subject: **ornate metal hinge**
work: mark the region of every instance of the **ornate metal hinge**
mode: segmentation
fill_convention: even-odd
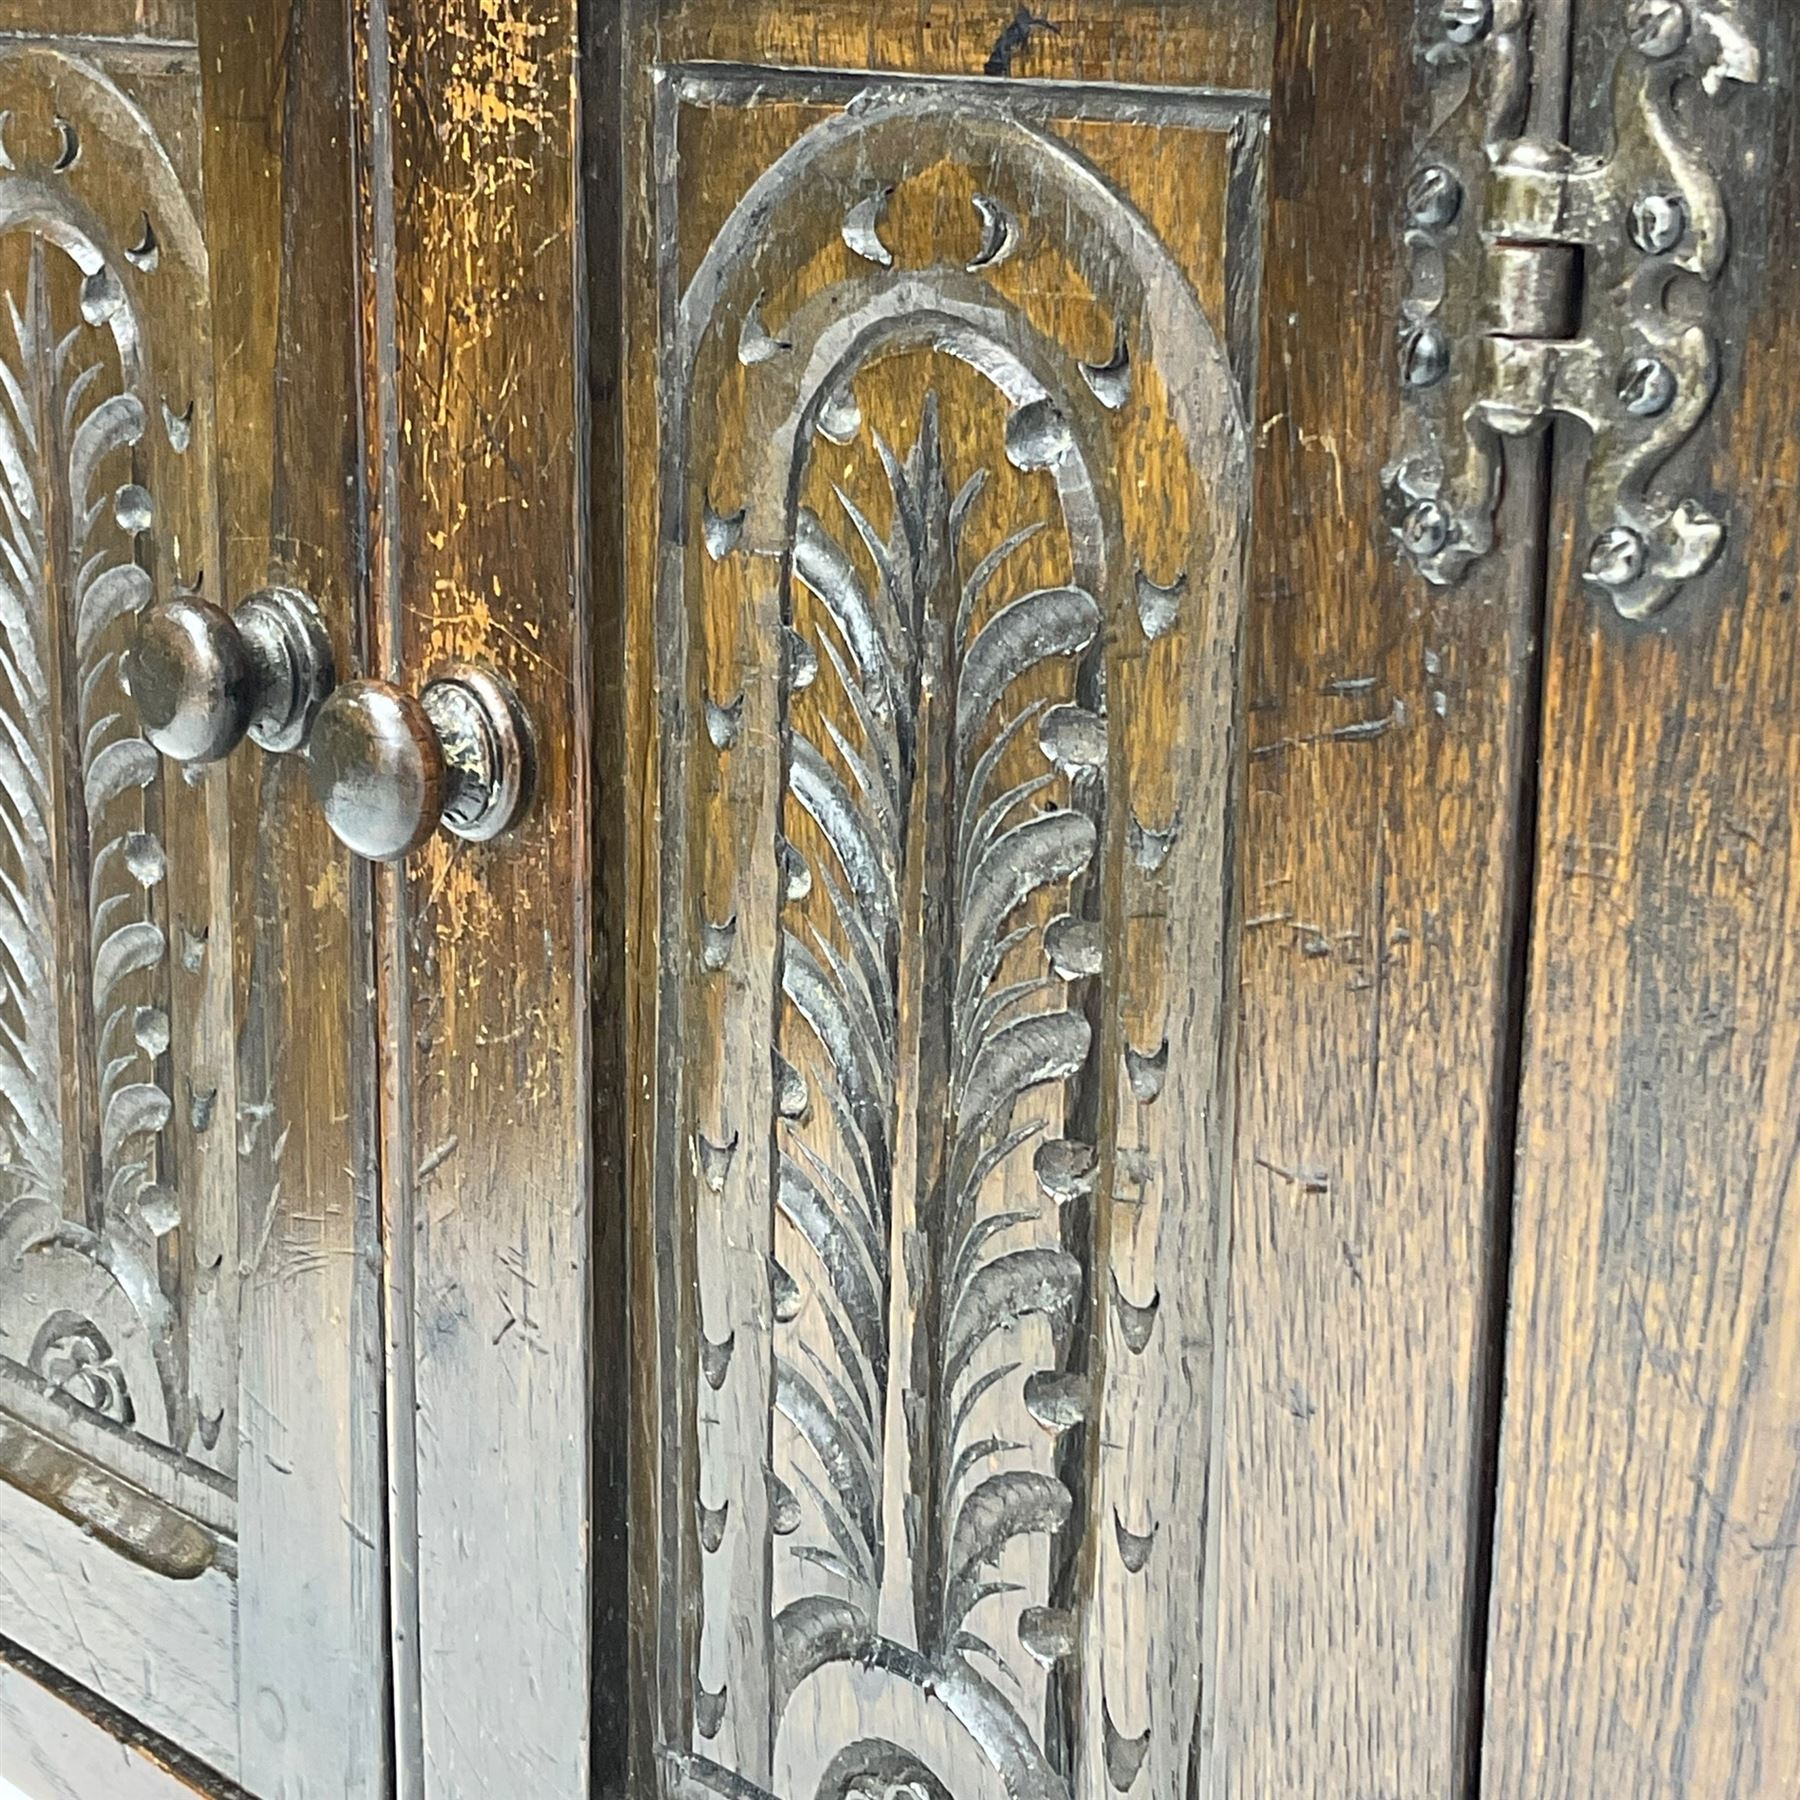
[[[1724,194],[1675,105],[1677,83],[1696,80],[1707,96],[1762,79],[1761,55],[1742,22],[1740,0],[1599,0],[1622,8],[1626,25],[1612,80],[1612,147],[1603,155],[1577,155],[1567,145],[1524,134],[1531,83],[1530,0],[1432,0],[1423,55],[1433,90],[1435,116],[1410,175],[1404,204],[1411,274],[1399,341],[1400,374],[1407,394],[1400,452],[1384,475],[1389,512],[1404,553],[1432,583],[1451,584],[1494,546],[1503,438],[1542,430],[1557,414],[1579,419],[1592,433],[1584,494],[1590,532],[1585,574],[1631,619],[1651,615],[1718,556],[1725,526],[1706,506],[1661,479],[1666,463],[1706,414],[1718,386],[1718,336],[1706,317],[1728,247]],[[1678,314],[1669,303],[1678,274],[1692,278]]]

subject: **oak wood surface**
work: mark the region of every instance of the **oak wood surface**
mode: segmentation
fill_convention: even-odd
[[[42,0],[0,0],[0,32],[32,37],[77,33],[91,41],[110,38],[139,44],[190,45],[194,39],[197,0],[79,0],[79,6],[47,9]]]
[[[1095,1421],[1059,1453],[1082,1510],[1062,1540],[992,1553],[1022,1595],[970,1626],[971,1642],[1080,1791],[1170,1792],[1188,1767],[1206,1675],[1199,1623],[1207,1481],[1206,1439],[1170,1429],[1209,1405],[1224,1110],[1219,1103],[1225,835],[1245,449],[1232,381],[1249,386],[1259,217],[1260,109],[1237,102],[1028,83],[908,83],[860,70],[980,74],[970,33],[949,27],[876,44],[867,12],[640,8],[627,37],[625,505],[631,1131],[628,1142],[636,1383],[637,1782],[681,1792],[812,1792],[860,1734],[890,1742],[881,1771],[969,1797],[1037,1779],[1036,1749],[979,1754],[896,1683],[855,1696],[825,1675],[787,1709],[778,1609],[819,1599],[800,1570],[822,1543],[815,1477],[780,1386],[837,1356],[822,1316],[853,1305],[774,1199],[769,1038],[827,1093],[831,1077],[772,986],[782,928],[830,934],[822,884],[838,866],[824,830],[782,799],[788,733],[854,731],[840,668],[786,716],[777,594],[783,528],[770,449],[805,396],[817,322],[864,306],[920,315],[914,335],[854,370],[856,417],[793,452],[803,502],[836,531],[851,508],[896,533],[902,504],[871,445],[917,455],[932,415],[952,489],[977,470],[988,482],[964,526],[970,563],[1050,505],[1052,527],[1008,564],[999,591],[1091,580],[1108,616],[1083,699],[1105,692],[1109,826],[1087,895],[1108,977],[1093,988],[1096,1104],[1032,1097],[1019,1117],[1103,1141],[1097,1200],[1070,1208],[1059,1247],[1089,1283],[1064,1389]],[[925,1582],[934,1501],[912,1422],[931,1411],[931,1217],[897,1237],[879,1323],[907,1383],[877,1460],[887,1544],[881,1630],[905,1633],[906,1585]],[[1009,357],[1046,374],[1072,413],[1089,391],[1061,356],[1116,357],[1115,323],[1131,338],[1131,389],[1080,415],[1101,518],[1061,522],[1043,468],[1005,454]],[[1075,29],[1156,45],[1162,77],[1201,89],[1260,82],[1261,14],[1090,8]],[[935,1109],[928,988],[900,975],[897,1158],[925,1163]],[[919,845],[924,816],[913,825],[899,939],[910,967],[958,904]],[[1054,1440],[1011,1382],[985,1402],[997,1437],[970,1453],[985,1474]],[[1024,1655],[1023,1605],[1044,1597],[1077,1608],[1080,1650]],[[976,1365],[1006,1384],[1000,1344],[1038,1371],[1053,1339],[1025,1303]],[[781,911],[777,834],[820,875]],[[794,589],[791,624],[816,645],[835,643],[820,607]],[[942,352],[962,317],[994,338],[964,366]],[[1131,299],[1133,259],[1164,256],[1152,302]],[[1027,1171],[1007,1192],[1018,1230],[1043,1204]],[[1209,356],[1172,321],[1196,300],[1213,338]],[[983,239],[981,206],[999,194],[1009,226]],[[1018,691],[1065,699],[1046,663]],[[830,1154],[830,1127],[812,1123],[809,1151]],[[1137,567],[1177,596],[1147,601]]]
[[[213,1567],[171,1594],[171,1581],[101,1545],[71,1522],[11,1486],[0,1484],[0,1631],[74,1682],[103,1697],[216,1770],[234,1774],[238,1756],[236,1584],[221,1568]],[[4,1718],[0,1715],[0,1751],[4,1744]]]
[[[1261,91],[1267,84],[1272,18],[1269,8],[1237,0],[1076,0],[1060,5],[1023,7],[1010,0],[900,0],[900,4],[871,6],[867,0],[812,0],[804,6],[745,6],[729,0],[675,0],[664,13],[658,50],[669,60],[931,75],[986,76],[1019,82],[1050,81],[1186,86]]]
[[[37,1678],[50,1672],[0,1659],[0,1800],[193,1800],[204,1792],[220,1792],[213,1784],[199,1785],[189,1764],[180,1772],[169,1765],[168,1752],[144,1742],[119,1717],[93,1718],[70,1696]]]
[[[385,1526],[382,1358],[372,1099],[368,874],[335,843],[313,804],[299,759],[242,751],[230,763],[240,1006],[237,1136],[242,1190],[244,1460],[241,1468],[240,1779],[257,1794],[377,1796],[387,1789]],[[358,307],[347,12],[342,0],[202,0],[198,18],[215,333],[222,562],[210,591],[230,602],[273,581],[301,588],[320,604],[341,669],[354,655],[364,594],[364,505],[358,474]]]
[[[1546,649],[1542,779],[1520,1126],[1517,1217],[1495,1551],[1483,1791],[1517,1800],[1608,1793],[1658,1800],[1790,1795],[1800,1781],[1800,1585],[1800,1254],[1796,1253],[1800,847],[1793,803],[1800,766],[1796,528],[1800,127],[1792,99],[1797,37],[1791,8],[1746,11],[1764,55],[1764,84],[1690,93],[1680,115],[1724,173],[1733,248],[1713,309],[1724,342],[1720,395],[1679,477],[1718,506],[1729,527],[1723,559],[1650,627],[1629,627],[1580,576],[1592,528],[1580,521],[1580,445],[1565,445]],[[1576,142],[1603,144],[1607,19],[1592,8],[1578,37]]]
[[[621,1378],[590,1361],[591,1196],[587,1037],[588,927],[586,324],[578,290],[586,269],[578,186],[577,12],[570,0],[380,0],[356,8],[364,260],[364,394],[371,519],[370,673],[417,689],[449,661],[486,662],[513,682],[535,727],[539,786],[516,832],[487,847],[438,837],[378,888],[383,1196],[390,1325],[397,1792],[403,1796],[584,1794],[589,1781],[589,1410],[596,1382]]]
[[[1480,1534],[1491,1477],[1485,1452],[1498,1336],[1494,1313],[1504,1238],[1507,1048],[1535,578],[1532,466],[1514,466],[1500,532],[1507,549],[1448,594],[1401,569],[1381,515],[1379,475],[1393,442],[1398,391],[1394,323],[1402,269],[1396,208],[1413,128],[1412,0],[1348,8],[1326,0],[1289,0],[1278,9],[1248,642],[1242,675],[1248,784],[1240,823],[1238,1109],[1219,1451],[1212,1763],[1201,1791],[1238,1800],[1436,1799],[1468,1791],[1483,1599]]]

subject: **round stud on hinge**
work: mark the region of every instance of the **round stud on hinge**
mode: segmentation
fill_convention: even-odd
[[[515,693],[492,671],[459,665],[428,685],[417,699],[382,681],[354,681],[338,689],[319,713],[306,753],[313,789],[333,834],[356,854],[376,861],[394,861],[420,846],[439,826],[467,840],[488,841],[514,825],[528,803],[535,770],[530,733]]]
[[[1618,395],[1627,412],[1638,418],[1655,418],[1666,412],[1676,397],[1678,385],[1676,376],[1666,363],[1653,355],[1641,354],[1630,358],[1620,371],[1617,386]]]
[[[1454,221],[1461,207],[1463,196],[1461,181],[1453,170],[1441,164],[1425,164],[1415,171],[1407,185],[1405,201],[1409,221],[1416,228],[1424,230],[1442,229]]]
[[[1428,559],[1441,553],[1448,544],[1450,536],[1450,520],[1443,506],[1436,499],[1424,498],[1415,503],[1406,514],[1400,529],[1401,540],[1408,553],[1417,559]]]
[[[1681,197],[1675,194],[1648,193],[1634,201],[1629,212],[1627,227],[1631,240],[1639,251],[1648,256],[1664,255],[1676,248],[1686,233],[1688,221],[1686,207]]]
[[[156,750],[178,762],[204,764],[222,759],[247,736],[269,752],[291,750],[303,742],[335,678],[331,645],[311,600],[293,589],[269,588],[252,595],[232,614],[194,595],[158,602],[146,610],[124,664],[125,685],[138,707],[145,737]]]
[[[1627,39],[1639,53],[1653,60],[1667,59],[1684,47],[1690,34],[1691,22],[1683,0],[1636,0],[1627,17]]]
[[[1475,43],[1485,36],[1492,26],[1493,18],[1492,0],[1441,0],[1439,12],[1441,28],[1446,38],[1454,44],[1467,45]]]
[[[1450,368],[1450,346],[1443,332],[1434,325],[1423,325],[1408,334],[1402,345],[1402,375],[1407,385],[1415,389],[1433,386],[1444,379]]]
[[[1617,526],[1603,532],[1591,547],[1587,569],[1587,578],[1608,589],[1616,591],[1629,587],[1641,577],[1645,570],[1647,553],[1643,538],[1629,527]]]

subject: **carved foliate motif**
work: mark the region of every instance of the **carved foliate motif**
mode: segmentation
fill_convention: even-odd
[[[692,1421],[687,1517],[665,1524],[698,1558],[686,1738],[664,1746],[690,1791],[803,1799],[1157,1794],[1189,1758],[1196,1724],[1205,1470],[1164,1435],[1208,1407],[1219,942],[1223,777],[1247,455],[1232,365],[1186,274],[1131,205],[1055,134],[966,95],[860,98],[804,131],[705,246],[680,305],[676,483],[688,522],[661,591],[666,678],[687,695],[688,731],[665,747],[665,814],[682,897],[667,927],[680,1022],[665,1014],[682,1134],[658,1205],[692,1263],[692,1336],[665,1344],[672,1425]],[[1255,155],[1255,132],[1220,121],[1218,170]]]
[[[171,312],[186,325],[205,288],[197,225],[166,155],[137,105],[100,68],[45,50],[15,49],[0,61],[0,658],[0,1406],[56,1399],[219,1467],[230,1466],[230,1368],[195,1365],[194,1313],[207,1348],[231,1329],[214,1305],[193,1302],[196,1257],[211,1257],[210,1235],[185,1202],[175,1109],[187,1106],[191,1133],[214,1092],[177,1063],[183,1009],[205,985],[207,914],[180,910],[171,895],[170,824],[196,801],[169,791],[121,681],[121,657],[156,581],[199,578],[199,545],[178,540],[205,497],[195,438],[189,357],[159,353],[152,322]]]

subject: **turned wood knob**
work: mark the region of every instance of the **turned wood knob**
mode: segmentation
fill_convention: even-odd
[[[203,764],[222,759],[247,736],[271,752],[295,748],[303,740],[335,676],[330,645],[312,602],[294,590],[268,589],[252,596],[232,614],[194,595],[160,601],[146,609],[124,666],[125,682],[139,710],[145,738],[161,753],[178,762]]]
[[[203,763],[218,760],[235,748],[248,731],[255,702],[255,677],[247,647],[233,619],[215,604],[196,598],[178,598],[148,607],[127,660],[126,680],[139,711],[145,737],[159,752],[177,761]]]
[[[375,861],[396,860],[419,846],[440,826],[459,836],[482,841],[496,836],[514,823],[528,800],[533,770],[530,736],[512,689],[489,671],[461,667],[429,685],[417,699],[384,682],[361,680],[341,685],[320,710],[306,751],[312,785],[331,831],[354,853]]]
[[[384,683],[362,680],[342,685],[321,710],[307,752],[311,784],[331,831],[354,853],[375,860],[394,860],[420,845],[438,827],[449,789],[448,765],[422,701]]]

